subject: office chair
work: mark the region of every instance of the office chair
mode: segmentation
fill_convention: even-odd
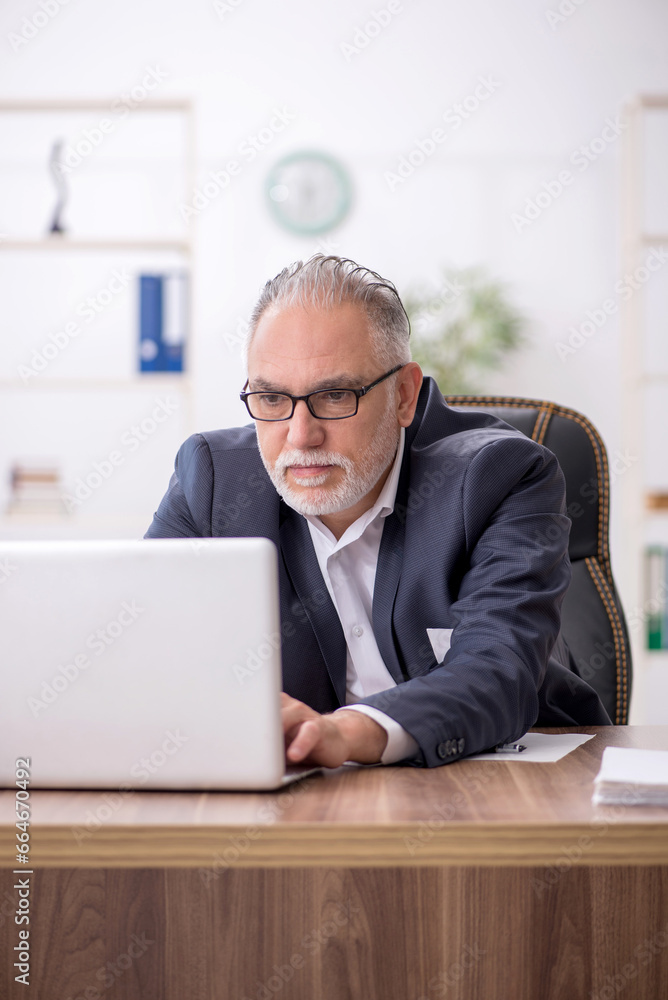
[[[611,570],[609,547],[609,475],[606,449],[598,433],[588,419],[576,411],[542,400],[508,397],[455,395],[445,397],[448,404],[458,409],[479,408],[494,414],[553,452],[558,460],[566,478],[567,512],[572,522],[569,545],[569,554],[572,566],[572,580],[562,606],[562,633],[569,647],[579,673],[597,692],[614,725],[627,724],[632,675],[632,663],[626,622]]]

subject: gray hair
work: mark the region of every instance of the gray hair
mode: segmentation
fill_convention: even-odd
[[[389,368],[399,364],[406,364],[411,360],[409,319],[394,284],[377,273],[359,265],[349,259],[317,253],[306,262],[298,261],[287,267],[265,285],[251,315],[244,353],[247,362],[249,348],[260,319],[268,308],[317,306],[322,309],[330,310],[347,303],[359,304],[365,311],[370,321],[372,341],[375,358],[382,367]]]

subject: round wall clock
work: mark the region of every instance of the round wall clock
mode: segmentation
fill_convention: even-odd
[[[313,151],[306,151],[292,154],[279,161],[272,169],[267,179],[266,188],[267,201],[273,215],[282,226],[293,232],[301,234],[313,234],[324,233],[339,224],[348,212],[352,198],[352,187],[347,172],[339,162],[326,154]]]

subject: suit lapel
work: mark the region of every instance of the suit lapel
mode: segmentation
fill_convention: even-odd
[[[305,518],[283,505],[286,515],[280,528],[281,551],[294,588],[303,606],[316,637],[334,689],[341,705],[346,704],[346,671],[347,649],[339,618],[321,574]]]
[[[398,657],[393,634],[392,617],[403,559],[404,537],[403,525],[397,513],[395,503],[395,512],[389,514],[385,520],[375,578],[372,610],[373,630],[382,659],[390,674],[397,684],[406,679]]]
[[[411,464],[410,455],[415,423],[406,432],[401,470],[398,482],[393,512],[386,517],[383,531],[374,586],[372,612],[374,633],[382,659],[394,680],[399,683],[407,679],[408,675],[401,662],[393,628],[393,612],[404,558],[405,520]]]

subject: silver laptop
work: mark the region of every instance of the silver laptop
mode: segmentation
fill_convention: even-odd
[[[277,555],[274,545],[265,538],[71,542],[0,542],[0,614],[3,664],[0,700],[0,785],[14,786],[16,760],[30,758],[31,788],[236,789],[273,789],[314,769],[286,769],[280,714],[281,669]]]

